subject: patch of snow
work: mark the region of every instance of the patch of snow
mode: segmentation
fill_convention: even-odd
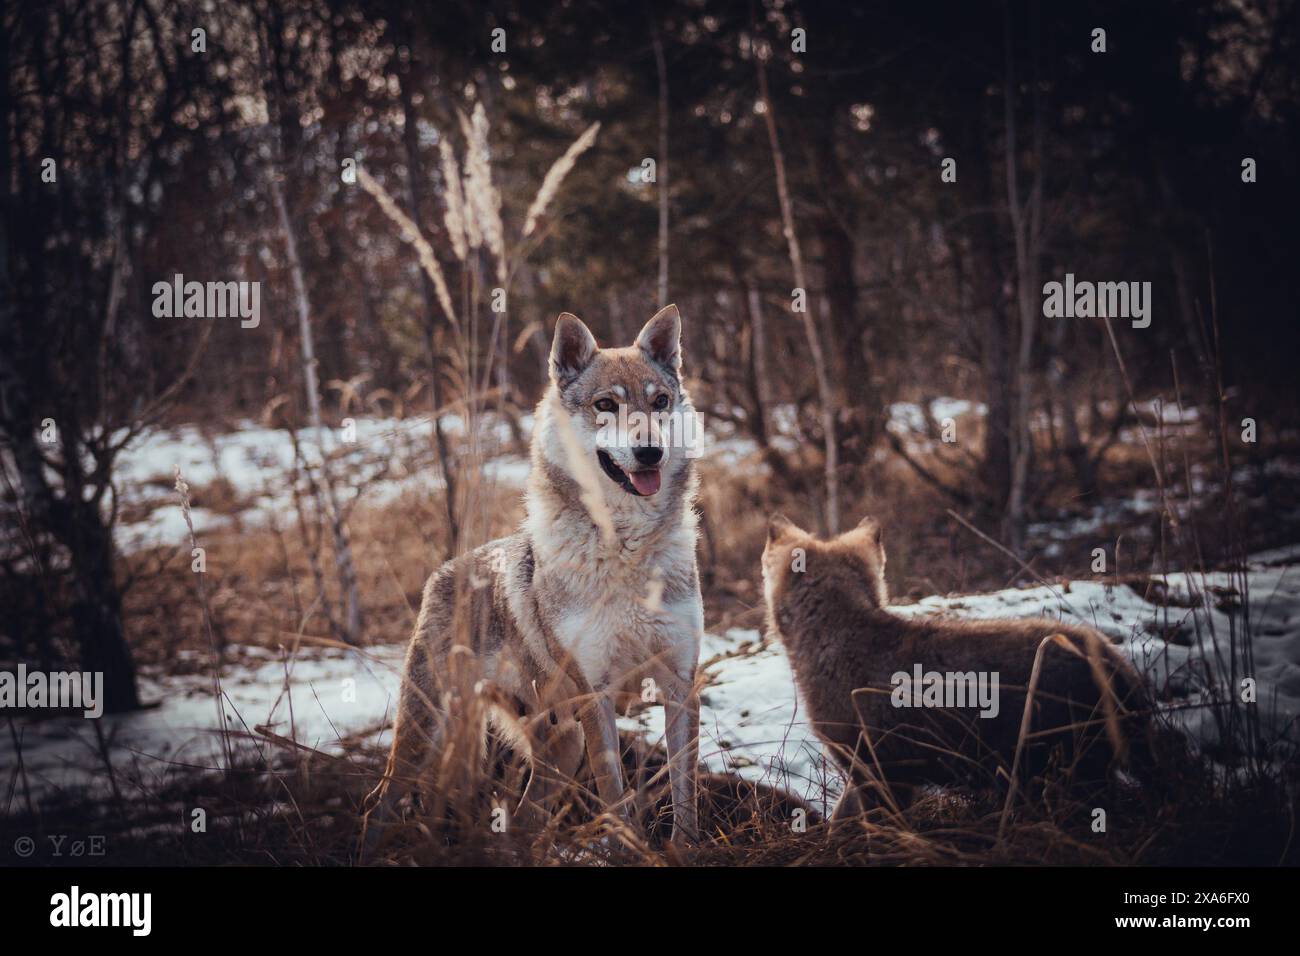
[[[963,399],[941,396],[931,400],[929,404],[929,415],[927,419],[926,409],[920,404],[912,402],[894,402],[889,407],[886,427],[900,435],[910,432],[925,435],[931,431],[931,422],[942,423],[945,418],[955,419],[963,415],[972,413],[980,417],[987,415],[987,406],[982,403],[976,403]]]
[[[1129,586],[1093,581],[927,599],[893,609],[903,615],[950,614],[979,618],[1043,616],[1090,625],[1115,638],[1145,676],[1175,724],[1206,746],[1218,742],[1220,730],[1208,702],[1225,663],[1236,657],[1235,676],[1255,679],[1260,720],[1267,734],[1294,748],[1300,700],[1300,545],[1255,556],[1247,571],[1253,655],[1248,662],[1241,651],[1241,610],[1231,600],[1242,579],[1227,574],[1167,576],[1167,594],[1176,603],[1196,602],[1193,608],[1150,604]],[[709,769],[776,785],[812,801],[833,800],[841,782],[804,717],[784,649],[751,630],[734,629],[720,635],[706,634],[702,652],[708,682],[701,700],[701,759]],[[304,649],[288,665],[271,652],[252,653],[252,663],[226,667],[223,673],[228,728],[236,733],[259,726],[325,752],[339,752],[341,739],[358,736],[382,747],[389,741],[384,725],[393,718],[404,647],[395,645],[356,651]],[[220,743],[210,675],[158,676],[141,679],[143,698],[162,702],[154,709],[100,720],[123,792],[151,792],[174,775],[219,765]],[[25,781],[17,778],[18,755],[8,734],[0,738],[0,764],[19,801],[26,785],[35,799],[54,790],[77,785],[108,786],[93,727],[85,719],[60,717],[19,723]],[[663,709],[654,708],[621,720],[625,727],[643,730],[651,742],[663,741]],[[1181,635],[1180,642],[1167,642],[1160,633]]]
[[[370,649],[365,656],[348,650],[305,650],[289,662],[258,648],[243,649],[251,663],[227,666],[221,674],[226,730],[264,752],[275,752],[276,745],[253,734],[258,726],[312,748],[335,752],[340,738],[369,730],[377,735],[381,724],[392,717],[404,651],[400,645]],[[99,718],[113,772],[125,797],[153,793],[178,776],[221,767],[222,749],[211,673],[203,674],[140,676],[140,698],[158,705],[135,713]],[[93,792],[105,793],[111,784],[91,721],[72,717],[53,717],[16,723],[21,754],[8,734],[0,748],[6,794],[12,783],[15,805],[22,808],[27,791],[38,805],[43,796],[69,788],[89,787]]]
[[[201,501],[201,489],[222,478],[241,494],[252,496],[247,507],[237,509],[240,527],[264,528],[294,509],[291,481],[294,465],[294,445],[287,431],[244,422],[234,431],[210,435],[191,425],[148,431],[131,442],[120,454],[113,481],[122,509],[142,515],[119,521],[114,535],[124,553],[154,546],[175,546],[188,540],[173,484],[176,465]],[[341,443],[341,429],[324,428],[327,449],[342,453],[334,472],[348,477],[339,485],[346,499],[358,495],[368,504],[382,505],[410,492],[434,493],[444,486],[431,459],[433,420],[420,416],[401,419],[355,418],[355,442]],[[499,453],[510,437],[508,424],[486,417],[480,432],[485,454],[483,478],[511,487],[522,487],[528,474],[528,460]],[[195,506],[195,529],[200,533],[234,525],[236,517]],[[314,430],[305,428],[296,432],[301,455],[312,468],[319,466],[320,458]],[[447,435],[462,436],[466,427],[460,416],[444,415],[441,422]],[[522,417],[522,428],[531,429],[531,415]]]

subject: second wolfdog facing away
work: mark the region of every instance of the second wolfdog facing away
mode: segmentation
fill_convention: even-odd
[[[616,706],[653,688],[666,710],[665,733],[673,811],[673,843],[697,839],[698,696],[693,685],[704,624],[695,554],[697,478],[681,432],[693,426],[695,414],[681,377],[680,315],[671,305],[651,318],[631,347],[600,349],[586,325],[566,312],[557,322],[549,365],[551,383],[536,412],[526,499],[527,516],[520,530],[446,563],[428,579],[406,659],[391,751],[384,778],[370,796],[363,850],[371,849],[399,799],[447,765],[449,712],[473,710],[472,695],[495,732],[527,756],[532,773],[516,815],[526,830],[544,826],[563,787],[573,781],[585,754],[602,804],[630,822],[620,762]],[[635,430],[607,431],[609,417],[632,422]]]
[[[906,618],[888,611],[880,527],[868,516],[855,528],[829,541],[820,541],[779,515],[772,517],[762,561],[769,632],[783,642],[812,725],[849,779],[832,819],[856,814],[877,802],[907,807],[918,784],[991,783],[997,768],[1012,769],[1036,655],[1044,639],[1060,635],[1044,647],[1020,767],[1041,773],[1053,756],[1079,782],[1104,780],[1112,763],[1128,753],[1136,761],[1146,760],[1149,729],[1149,702],[1141,678],[1122,654],[1094,629],[1043,619],[955,621],[950,619]],[[977,684],[992,695],[977,694]]]

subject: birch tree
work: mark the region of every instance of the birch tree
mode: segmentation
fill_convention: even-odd
[[[279,31],[283,22],[273,13],[263,19],[258,35],[261,44],[264,84],[275,137],[271,150],[272,159],[267,178],[278,229],[284,246],[285,262],[290,277],[300,343],[301,365],[310,427],[318,452],[321,474],[317,505],[324,514],[332,535],[335,567],[342,596],[343,612],[342,639],[349,644],[358,644],[363,634],[363,614],[349,532],[339,501],[331,456],[332,447],[321,413],[318,362],[315,351],[312,309],[295,230],[284,195],[283,178],[285,168],[284,145],[278,133],[283,124],[285,104],[272,82],[267,47],[273,44],[278,52],[285,49]]]
[[[822,513],[823,530],[830,534],[838,533],[839,519],[838,449],[835,425],[835,403],[825,357],[811,309],[805,300],[801,318],[813,363],[821,408],[821,419],[825,451],[825,506]],[[764,119],[773,161],[784,234],[796,288],[804,291],[806,301],[809,290],[804,262],[795,226],[785,164],[764,64],[764,55],[757,44],[752,44]]]

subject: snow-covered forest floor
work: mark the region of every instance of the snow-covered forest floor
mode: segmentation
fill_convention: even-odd
[[[292,767],[296,755],[330,755],[348,761],[379,755],[388,744],[407,626],[385,623],[382,637],[356,650],[297,639],[308,626],[300,614],[299,635],[241,637],[223,628],[220,714],[215,701],[213,652],[198,642],[145,656],[140,668],[142,697],[154,706],[136,713],[93,721],[57,717],[14,722],[0,740],[3,794],[9,813],[39,817],[42,806],[74,805],[88,797],[116,804],[149,803],[165,792],[188,793],[222,764],[223,744],[235,739],[240,759],[262,768]],[[1104,527],[1159,509],[1159,498],[1147,487],[1031,527],[1031,546],[1042,561],[1037,584],[904,599],[895,609],[906,615],[1045,616],[1091,624],[1118,642],[1147,678],[1168,717],[1210,758],[1223,750],[1224,705],[1243,675],[1254,678],[1259,725],[1276,761],[1293,760],[1300,712],[1300,545],[1259,551],[1234,571],[1164,571],[1071,577],[1049,573],[1050,561]],[[177,466],[195,491],[193,518],[199,542],[214,546],[212,562],[220,566],[219,542],[247,536],[295,533],[294,444],[286,433],[250,424],[230,432],[208,433],[191,426],[149,432],[128,448],[119,465],[117,542],[123,555],[188,555],[188,533],[172,484]],[[805,721],[783,649],[762,635],[759,614],[752,608],[738,618],[711,616],[701,658],[707,683],[702,696],[701,761],[709,771],[781,789],[824,813],[840,790],[839,776]],[[355,440],[331,442],[351,477],[344,507],[387,516],[414,496],[438,495],[442,485],[430,463],[431,425],[423,418],[357,421]],[[527,459],[506,427],[488,428],[480,446],[481,480],[506,499],[517,498],[527,474]],[[755,459],[754,444],[726,431],[710,437],[704,460],[724,470]],[[656,745],[663,739],[662,710],[651,708],[622,718],[623,730]],[[925,417],[916,405],[892,408],[889,427],[902,429],[924,450]],[[946,401],[930,417],[980,413],[978,407]],[[297,444],[311,462],[315,439],[303,431]],[[198,627],[194,615],[169,622],[175,629]],[[463,438],[460,422],[446,418],[448,433]],[[1283,479],[1291,475],[1286,461],[1270,466]],[[435,563],[430,554],[425,569],[407,573],[417,582]],[[136,828],[164,827],[153,813]],[[183,812],[184,799],[162,813]]]

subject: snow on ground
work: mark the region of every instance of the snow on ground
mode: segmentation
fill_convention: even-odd
[[[210,435],[191,425],[149,431],[131,442],[120,456],[113,480],[122,515],[115,529],[117,544],[125,554],[154,546],[177,546],[189,540],[174,487],[173,469],[178,465],[196,495],[193,518],[198,535],[239,522],[241,527],[259,528],[293,523],[293,443],[287,432],[246,422],[233,431]],[[367,505],[382,505],[410,492],[430,494],[443,488],[432,454],[432,423],[424,416],[401,419],[355,419],[355,441],[342,442],[339,429],[326,429],[327,447],[344,453],[335,470],[346,501],[356,497]],[[506,425],[489,423],[479,430],[488,436],[483,446],[482,478],[503,487],[523,488],[529,471],[528,458],[504,451],[510,436]],[[732,426],[720,423],[715,429],[706,417],[703,455],[714,464],[735,464],[756,453],[756,442],[736,434]],[[236,516],[203,507],[201,490],[221,478],[244,497]],[[313,467],[320,462],[315,436],[309,428],[297,432],[301,453]],[[443,416],[444,431],[451,436],[463,436],[463,423],[454,416]],[[772,439],[776,448],[791,452],[798,442],[780,434]],[[532,428],[532,415],[523,415],[519,424],[526,440]]]
[[[1150,604],[1129,586],[1090,581],[924,600],[895,610],[902,614],[952,613],[977,617],[1046,615],[1087,623],[1118,639],[1182,726],[1195,738],[1212,745],[1219,733],[1210,710],[1203,707],[1207,685],[1236,652],[1238,672],[1255,676],[1261,721],[1270,733],[1296,744],[1300,699],[1300,551],[1300,546],[1254,556],[1247,575],[1254,663],[1241,662],[1241,613],[1232,591],[1244,583],[1227,575],[1169,575],[1164,581],[1166,604]],[[749,629],[706,635],[702,656],[710,682],[702,697],[701,758],[711,768],[783,787],[813,801],[834,796],[840,781],[803,718],[784,651]],[[186,532],[171,484],[175,464],[197,490],[223,477],[248,500],[236,518],[196,507],[198,533],[235,520],[248,525],[289,520],[293,446],[286,432],[250,425],[234,432],[210,436],[193,427],[153,431],[137,439],[123,452],[116,480],[124,511],[138,515],[118,528],[122,550],[186,541]],[[248,649],[222,673],[228,723],[236,732],[261,727],[310,747],[337,752],[344,737],[387,744],[403,648],[393,645],[365,653],[304,648],[290,663],[269,652]],[[143,674],[142,695],[160,706],[137,714],[103,718],[101,724],[119,786],[153,792],[173,775],[217,765],[220,748],[211,676]],[[108,786],[94,728],[86,719],[20,721],[22,778],[13,738],[0,734],[0,786],[18,802],[77,785]],[[362,500],[376,504],[412,490],[435,490],[438,480],[430,460],[431,424],[427,418],[356,420],[356,442],[346,450],[350,478],[367,473]],[[488,476],[508,486],[523,486],[528,461],[501,451],[507,431],[500,424],[487,429]],[[753,443],[706,420],[706,458],[728,462],[753,454]],[[622,722],[662,742],[662,709],[654,708]],[[980,406],[942,398],[927,410],[936,419],[984,411]],[[895,406],[890,421],[902,426],[925,425],[920,406]],[[1113,517],[1100,506],[1067,532],[1080,533]],[[1158,507],[1153,491],[1139,491],[1129,504],[1138,515]],[[1030,530],[1053,539],[1065,532],[1056,524]],[[304,431],[299,442],[310,459],[315,440]],[[456,436],[464,427],[450,416],[443,423]]]
[[[186,542],[188,534],[174,488],[173,472],[177,465],[195,493],[221,478],[244,497],[236,518],[242,527],[268,527],[273,521],[290,522],[294,506],[290,479],[294,470],[294,446],[288,432],[246,422],[233,431],[210,435],[191,425],[149,431],[129,444],[119,458],[113,481],[124,516],[115,529],[117,544],[125,552]],[[434,492],[443,485],[432,460],[432,422],[427,416],[400,419],[353,419],[356,432],[345,441],[342,429],[324,429],[326,447],[342,457],[334,466],[346,502],[357,496],[368,504],[383,505],[410,491]],[[529,472],[526,458],[501,451],[510,434],[503,424],[482,428],[484,461],[481,471],[485,480],[521,488]],[[236,517],[203,507],[200,493],[193,515],[198,533],[232,525]],[[302,428],[296,435],[303,458],[314,467],[321,461],[314,431]],[[463,435],[463,421],[447,414],[442,418],[444,433],[453,436]],[[525,416],[524,428],[531,426],[531,416]]]
[[[304,651],[291,661],[262,648],[243,648],[240,655],[251,662],[223,668],[221,683],[227,727],[233,735],[254,736],[260,727],[314,749],[337,752],[342,738],[377,727],[391,716],[404,648],[394,646],[369,649],[365,657],[355,652],[329,649]],[[153,793],[177,777],[222,766],[222,750],[212,673],[181,675],[141,674],[139,684],[141,699],[158,705],[132,714],[102,717],[100,722],[114,773],[125,796]],[[0,746],[1,788],[22,808],[28,791],[38,805],[44,795],[85,786],[101,791],[109,786],[108,774],[91,720],[58,717],[16,723],[22,762],[11,735]],[[277,749],[269,741],[255,740],[252,744],[269,755]]]
[[[987,406],[982,403],[973,403],[967,400],[947,397],[938,397],[930,401],[928,411],[920,404],[911,402],[897,402],[889,405],[887,427],[901,435],[911,432],[921,435],[928,434],[932,429],[931,422],[941,425],[945,419],[956,419],[962,415],[973,414],[980,418],[987,414]]]
[[[1165,584],[1167,605],[1150,604],[1132,586],[1080,580],[1064,586],[1050,585],[949,598],[932,597],[899,611],[913,615],[948,611],[975,618],[1046,616],[1092,626],[1117,640],[1188,735],[1207,747],[1219,743],[1219,729],[1211,707],[1211,684],[1220,686],[1220,698],[1229,693],[1240,695],[1241,687],[1228,691],[1226,675],[1254,677],[1259,716],[1267,737],[1300,741],[1296,723],[1300,710],[1300,568],[1293,550],[1270,553],[1285,556],[1289,563],[1270,563],[1264,554],[1250,561],[1244,578],[1250,607],[1251,660],[1245,660],[1240,594],[1243,578],[1225,573],[1197,574],[1173,573],[1153,579]]]
[[[1061,555],[1068,544],[1090,536],[1095,537],[1106,529],[1122,526],[1130,529],[1130,536],[1145,541],[1150,535],[1151,516],[1160,511],[1161,501],[1158,489],[1138,488],[1123,498],[1107,498],[1086,507],[1083,513],[1067,517],[1061,516],[1053,520],[1027,523],[1026,532],[1027,540],[1043,558],[1055,558]],[[1184,502],[1176,500],[1170,503],[1180,516],[1185,516],[1187,508]]]
[[[133,440],[120,454],[113,478],[121,515],[115,533],[119,548],[127,553],[149,547],[180,545],[189,538],[178,504],[173,476],[176,465],[197,495],[193,516],[198,534],[239,523],[241,527],[268,527],[274,521],[292,523],[293,499],[289,481],[294,469],[294,445],[287,431],[246,421],[233,430],[214,434],[192,425],[149,430]],[[336,466],[346,500],[356,494],[365,504],[382,505],[410,491],[432,493],[443,486],[432,459],[432,421],[427,415],[400,419],[357,417],[354,434],[345,443],[342,429],[325,428],[326,447],[343,456]],[[530,465],[524,456],[502,453],[511,436],[507,426],[486,413],[478,432],[483,435],[483,478],[507,487],[523,487]],[[703,415],[706,460],[726,468],[754,455],[758,446],[729,424]],[[769,412],[774,432],[771,443],[779,450],[792,453],[800,444],[793,406],[778,406]],[[201,491],[218,480],[224,480],[242,497],[237,516],[203,507]],[[935,421],[970,413],[984,415],[984,406],[961,399],[937,398],[929,406]],[[890,408],[891,426],[925,431],[925,414],[919,405],[898,402]],[[301,453],[314,468],[320,461],[315,434],[305,427],[296,433]],[[464,437],[464,421],[454,415],[443,415],[442,422],[446,435]],[[525,440],[532,428],[532,415],[523,415],[520,424]]]
[[[1205,701],[1207,675],[1220,672],[1216,660],[1229,656],[1234,624],[1241,616],[1231,591],[1242,583],[1226,574],[1196,576],[1168,575],[1167,596],[1175,603],[1200,602],[1196,609],[1150,604],[1129,586],[1087,581],[926,600],[894,610],[909,615],[952,613],[973,618],[1047,616],[1087,623],[1118,639],[1178,722],[1194,738],[1211,745],[1219,733]],[[736,629],[706,636],[701,658],[710,682],[702,694],[701,759],[710,768],[777,785],[816,802],[834,797],[840,782],[804,719],[784,650],[751,630]],[[222,683],[229,726],[237,732],[261,727],[315,749],[338,753],[345,737],[386,745],[390,734],[382,727],[393,715],[403,648],[395,644],[365,652],[305,649],[291,662],[267,651],[246,654],[253,662],[225,668]],[[161,702],[156,709],[101,720],[117,779],[125,794],[152,792],[175,775],[217,765],[220,749],[211,675],[144,677],[143,698]],[[1269,734],[1296,743],[1300,698],[1300,550],[1299,546],[1255,556],[1246,575],[1253,635],[1253,668],[1237,668],[1255,677],[1260,718]],[[43,795],[74,785],[108,786],[93,727],[85,718],[54,718],[20,723],[23,778],[18,778],[19,759],[9,735],[0,739],[1,786],[21,803],[26,788],[38,803]],[[654,708],[622,720],[624,727],[644,730],[652,744],[663,741],[662,709]],[[1179,635],[1167,643],[1157,632]]]
[[[292,522],[294,445],[286,431],[244,421],[231,431],[216,433],[191,425],[152,429],[135,438],[119,455],[113,479],[120,518],[114,532],[120,549],[127,553],[154,546],[176,546],[187,542],[188,535],[173,486],[176,465],[197,495],[193,515],[198,534],[232,526],[257,528]],[[381,505],[409,492],[433,493],[442,487],[432,456],[432,423],[430,417],[375,418],[353,417],[355,434],[346,438],[343,429],[325,428],[325,443],[339,458],[336,467],[345,501],[355,497],[367,504]],[[887,427],[916,452],[935,447],[934,429],[946,419],[986,416],[985,404],[940,395],[925,403],[899,402],[889,405]],[[1086,533],[1121,519],[1138,519],[1160,507],[1157,494],[1149,488],[1126,500],[1100,502],[1086,515],[1029,527],[1031,543],[1042,544],[1048,558],[1060,553],[1062,536]],[[507,451],[511,430],[488,412],[477,430],[482,437],[483,477],[507,487],[522,487],[529,471],[527,458]],[[754,456],[758,446],[731,423],[702,414],[705,435],[704,456],[709,462],[726,469]],[[773,446],[784,452],[796,451],[802,441],[794,406],[778,405],[769,410]],[[1198,412],[1155,400],[1139,403],[1139,412],[1166,425],[1196,424]],[[217,511],[203,505],[203,490],[223,479],[240,499]],[[309,428],[296,432],[302,455],[313,467],[320,462],[315,435]],[[454,414],[441,417],[445,434],[464,440],[465,422]],[[1295,477],[1296,465],[1269,463],[1281,478]],[[532,427],[532,415],[523,415],[520,424],[525,440]],[[1140,438],[1134,432],[1127,437],[1136,445]]]

